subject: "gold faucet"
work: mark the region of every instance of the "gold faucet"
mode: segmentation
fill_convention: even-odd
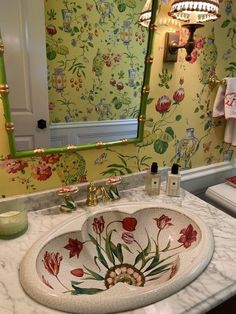
[[[96,206],[98,202],[98,196],[101,196],[104,203],[109,200],[110,200],[110,198],[106,190],[103,186],[97,186],[92,182],[91,182],[88,187],[87,190],[87,196],[86,205],[91,206]]]

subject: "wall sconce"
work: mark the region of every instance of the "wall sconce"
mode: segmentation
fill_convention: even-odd
[[[194,34],[197,29],[204,26],[202,23],[215,20],[220,17],[219,13],[219,0],[191,0],[187,1],[183,0],[174,0],[171,6],[169,14],[172,18],[182,21],[187,22],[181,26],[189,30],[189,37],[187,41],[184,45],[179,45],[179,36],[175,33],[166,32],[164,55],[164,62],[176,62],[178,55],[178,49],[185,48],[187,53],[186,57],[186,61],[191,61],[191,54],[195,47]]]

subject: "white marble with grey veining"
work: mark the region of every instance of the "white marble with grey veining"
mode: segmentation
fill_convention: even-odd
[[[203,219],[211,229],[213,233],[215,241],[215,251],[212,260],[204,272],[188,286],[177,293],[155,304],[132,311],[126,312],[126,314],[178,314],[182,313],[195,314],[202,314],[236,294],[236,269],[235,265],[236,257],[236,219],[222,212],[182,189],[180,198],[171,198],[165,195],[163,183],[162,188],[161,195],[152,197],[146,195],[142,186],[121,192],[121,200],[115,202],[119,203],[130,201],[155,201],[157,205],[163,203],[171,203],[185,208],[193,212]],[[69,218],[75,216],[83,210],[93,211],[103,207],[101,203],[97,206],[93,208],[86,208],[84,200],[78,203],[78,209],[74,212],[70,214],[61,213],[57,207],[41,210],[28,212],[29,224],[29,228],[27,232],[19,238],[12,240],[0,240],[0,314],[38,314],[63,313],[45,307],[35,302],[26,295],[21,287],[18,277],[18,270],[20,262],[30,246],[46,232],[50,230],[55,226]]]

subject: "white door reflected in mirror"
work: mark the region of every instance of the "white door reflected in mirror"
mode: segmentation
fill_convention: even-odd
[[[107,51],[100,56],[98,48],[92,61],[91,72],[83,74],[83,65],[81,60],[80,69],[74,60],[67,68],[69,72],[79,75],[83,78],[83,85],[88,86],[78,100],[78,105],[86,98],[88,105],[86,110],[97,114],[98,119],[93,121],[80,109],[73,110],[81,113],[81,121],[72,121],[72,114],[64,117],[64,121],[60,121],[50,111],[51,100],[57,93],[58,97],[54,103],[61,103],[60,111],[65,111],[66,104],[62,105],[59,93],[63,93],[63,99],[70,99],[70,89],[72,85],[70,77],[67,78],[68,91],[63,90],[56,90],[55,83],[53,86],[53,74],[55,80],[55,71],[62,68],[59,60],[55,59],[54,69],[50,68],[49,62],[54,54],[63,55],[65,63],[70,61],[66,54],[66,46],[61,44],[56,47],[56,40],[51,32],[55,30],[54,19],[51,15],[52,23],[45,28],[45,15],[50,14],[44,7],[44,1],[16,0],[11,0],[11,3],[0,0],[1,7],[0,14],[0,26],[5,49],[5,60],[7,79],[10,90],[9,96],[11,108],[12,119],[15,125],[15,133],[16,151],[31,150],[40,147],[60,147],[71,145],[93,144],[97,142],[111,142],[123,139],[133,139],[138,137],[138,120],[140,101],[141,89],[144,70],[144,58],[146,53],[147,31],[139,28],[139,34],[133,34],[135,29],[131,27],[131,22],[117,18],[117,35],[109,34],[111,40],[102,52]],[[90,101],[92,87],[85,80],[85,76],[89,77],[91,81],[100,80],[101,85],[106,80],[99,76],[101,71],[103,67],[103,74],[109,85],[100,97],[102,100],[106,95],[109,109],[104,108],[110,112],[106,117],[99,115],[102,108]],[[65,28],[65,17],[57,12],[57,16],[62,24],[61,30],[65,34],[70,33],[72,46],[79,45],[79,36],[73,37],[72,32],[82,33],[82,27],[78,29],[69,25]],[[100,15],[100,19],[96,25],[98,30],[102,31],[112,14],[111,10],[118,9],[113,3],[104,14],[96,7],[91,6],[91,10],[97,10]],[[130,46],[131,41],[137,41],[140,48],[139,59],[134,53]],[[113,67],[118,67],[118,63],[122,67],[115,78],[116,72],[108,72]],[[96,36],[96,30],[85,29],[90,35]],[[122,105],[122,112],[119,116],[111,111],[118,110]],[[40,128],[38,121],[44,120],[46,125]],[[87,61],[85,52],[82,58],[85,65]],[[110,49],[112,45],[116,47],[116,54]],[[119,54],[120,46],[127,50]],[[54,92],[54,96],[50,96],[50,89]],[[92,47],[93,43],[91,40],[88,44]],[[119,63],[123,59],[125,60],[123,65]],[[74,119],[79,115],[73,114]],[[61,27],[57,27],[58,33]],[[57,41],[62,40],[58,36]],[[95,99],[97,91],[93,95]],[[141,2],[140,7],[144,6]]]

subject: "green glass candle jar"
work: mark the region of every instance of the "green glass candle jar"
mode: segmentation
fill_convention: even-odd
[[[23,208],[21,209],[1,210],[0,213],[0,239],[12,239],[17,237],[25,233],[28,227],[28,223],[27,210]]]

